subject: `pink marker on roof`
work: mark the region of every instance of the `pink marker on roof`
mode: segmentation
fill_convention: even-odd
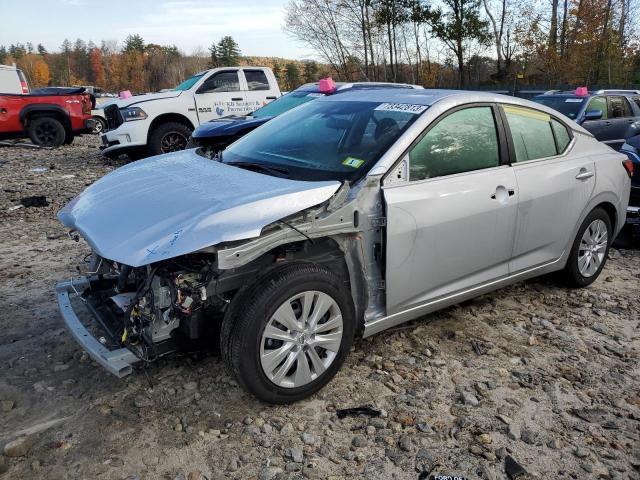
[[[330,94],[336,91],[336,84],[331,77],[326,77],[328,78],[321,79],[319,82],[319,89],[320,93],[326,94]]]

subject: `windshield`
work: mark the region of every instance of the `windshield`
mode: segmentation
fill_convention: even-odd
[[[283,96],[269,103],[263,107],[253,112],[251,116],[258,118],[277,116],[298,106],[320,97],[324,96],[325,94],[305,91],[294,91]]]
[[[554,109],[571,119],[576,119],[577,116],[585,100],[584,98],[568,97],[539,97],[532,99],[536,102]]]
[[[204,76],[204,74],[199,74],[191,77],[181,83],[172,90],[177,91],[182,91],[189,90],[198,80]]]
[[[345,180],[354,181],[363,176],[427,107],[420,105],[394,104],[374,102],[340,101],[320,101],[308,103],[278,117],[241,139],[225,150],[222,159],[223,163],[238,164],[245,163],[248,168],[258,168],[263,171],[280,172],[288,178],[303,180]]]

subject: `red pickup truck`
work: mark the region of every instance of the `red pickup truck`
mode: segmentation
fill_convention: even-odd
[[[90,112],[96,101],[82,88],[64,88],[55,87],[34,90],[27,94],[0,94],[0,139],[13,138],[28,136],[35,145],[54,147],[71,143],[76,134],[90,133],[95,123]]]

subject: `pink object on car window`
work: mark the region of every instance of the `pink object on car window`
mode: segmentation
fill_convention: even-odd
[[[128,90],[124,90],[126,91],[122,91],[119,93],[119,97],[120,99],[124,99],[132,97],[132,95],[130,91]]]

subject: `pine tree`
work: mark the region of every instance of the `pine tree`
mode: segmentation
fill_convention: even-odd
[[[231,36],[224,36],[219,42],[216,48],[217,52],[219,66],[235,66],[239,65],[241,53],[238,45]]]

